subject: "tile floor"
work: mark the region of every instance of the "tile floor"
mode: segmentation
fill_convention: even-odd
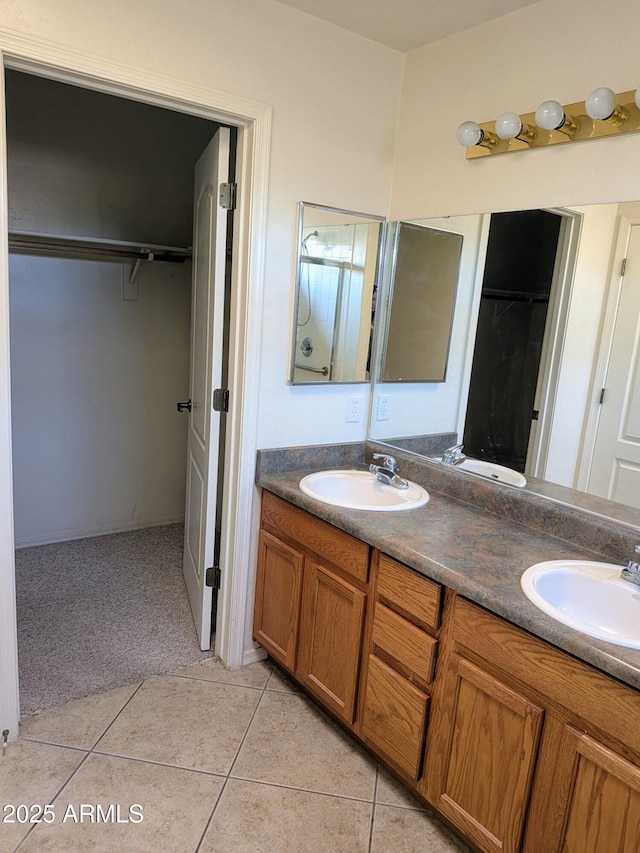
[[[23,720],[20,739],[12,743],[0,761],[0,853],[71,853],[89,851],[144,853],[358,853],[460,853],[469,849],[398,786],[382,768],[267,662],[229,672],[218,661],[210,661],[55,708]],[[42,822],[25,823],[25,808],[11,810],[11,806],[34,806],[52,804],[44,814],[28,813]]]

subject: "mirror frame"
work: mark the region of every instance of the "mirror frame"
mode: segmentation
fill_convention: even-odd
[[[373,278],[373,290],[380,290],[380,278],[383,264],[382,259],[386,242],[386,217],[338,208],[320,204],[301,201],[298,205],[298,220],[295,277],[294,301],[292,321],[290,361],[288,384],[292,386],[341,385],[370,384],[371,375],[355,379],[331,379],[322,377],[305,380],[296,379],[297,326],[300,303],[301,277],[301,247],[304,237],[304,215],[305,209],[324,211],[344,217],[353,217],[369,224],[379,223],[377,243],[375,250],[375,268]],[[371,328],[369,334],[369,344],[371,355],[371,363],[373,366],[375,355],[374,338],[376,318],[378,314],[377,305],[372,310]]]

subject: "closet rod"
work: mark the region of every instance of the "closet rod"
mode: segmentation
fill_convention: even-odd
[[[481,298],[489,300],[502,300],[511,302],[536,303],[548,303],[550,298],[548,294],[521,292],[507,291],[487,289],[483,289],[481,293]]]
[[[9,250],[16,253],[94,259],[103,259],[156,260],[168,262],[181,263],[192,255],[191,249],[147,243],[136,243],[98,238],[88,238],[73,236],[66,236],[11,230],[8,235]]]

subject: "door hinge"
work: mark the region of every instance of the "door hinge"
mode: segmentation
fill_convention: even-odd
[[[532,413],[532,420],[538,420],[539,418],[539,410],[533,410]]]
[[[221,583],[221,570],[219,566],[215,566],[206,569],[205,581],[205,585],[214,589],[219,590]]]
[[[605,395],[605,388],[602,388],[600,393],[599,400],[599,405],[602,405],[604,401]]]
[[[229,412],[229,389],[219,388],[214,390],[213,395],[213,409],[218,412]]]
[[[620,276],[624,276],[626,272],[627,258],[623,258],[621,263],[621,267]]]
[[[236,198],[237,184],[233,182],[220,183],[219,194],[219,200],[220,206],[224,209],[229,209],[234,210],[236,206]]]

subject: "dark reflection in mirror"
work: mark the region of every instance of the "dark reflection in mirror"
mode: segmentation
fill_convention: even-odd
[[[494,462],[524,473],[532,421],[539,416],[534,406],[547,314],[556,258],[561,219],[557,214],[540,210],[495,214],[491,219],[480,303],[463,440],[466,453],[475,458]]]

